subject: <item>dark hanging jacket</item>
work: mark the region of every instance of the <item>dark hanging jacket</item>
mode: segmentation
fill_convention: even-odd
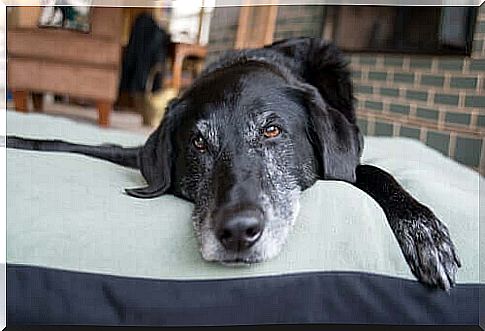
[[[145,91],[146,82],[151,68],[158,63],[164,65],[167,56],[170,40],[170,35],[156,23],[150,14],[146,13],[142,13],[137,17],[133,26],[128,44],[123,55],[121,80],[120,83],[120,91],[137,92],[141,92]],[[158,90],[161,86],[163,77],[159,74],[155,79],[154,85],[152,91]]]

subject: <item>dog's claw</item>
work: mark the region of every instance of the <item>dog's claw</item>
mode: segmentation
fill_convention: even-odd
[[[426,208],[424,213],[420,213],[419,218],[402,220],[396,224],[395,231],[403,253],[413,273],[419,281],[430,287],[439,288],[448,291],[455,285],[457,270],[461,267],[461,263],[446,226],[440,221],[436,217],[430,210]]]

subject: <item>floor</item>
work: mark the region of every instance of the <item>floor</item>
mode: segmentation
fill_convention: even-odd
[[[58,103],[51,101],[45,100],[43,113],[54,116],[61,116],[65,118],[69,118],[76,121],[91,124],[94,126],[98,126],[97,121],[97,110],[91,106],[82,106],[64,103]],[[132,111],[122,110],[114,110],[111,114],[110,121],[110,125],[109,129],[123,130],[143,134],[147,136],[155,129],[154,127],[144,126],[142,123],[142,119],[141,115]],[[10,109],[14,109],[14,105],[10,103],[6,106]]]

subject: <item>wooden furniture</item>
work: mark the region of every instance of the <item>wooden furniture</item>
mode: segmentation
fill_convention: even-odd
[[[121,61],[122,8],[93,7],[91,14],[91,32],[85,33],[61,29],[43,28],[36,27],[40,11],[39,7],[14,7],[9,17],[7,36],[7,88],[12,91],[16,110],[23,112],[28,111],[28,97],[32,96],[34,110],[42,111],[42,93],[48,92],[95,100],[98,110],[98,122],[100,126],[109,126],[109,116],[118,94],[119,73]]]
[[[276,2],[273,0],[268,1],[270,5],[256,6],[252,5],[252,0],[246,0],[241,8],[240,12],[235,44],[235,49],[248,48],[258,48],[272,43],[276,22],[278,7],[277,5],[271,5],[271,4]]]
[[[141,92],[135,92],[121,91],[117,104],[118,107],[131,109],[140,112],[143,118],[144,125],[151,125],[158,124],[157,120],[159,116],[164,110],[167,101],[175,96],[182,90],[190,85],[195,77],[201,72],[207,54],[207,50],[206,46],[202,45],[202,28],[204,16],[204,12],[202,8],[197,15],[198,21],[198,32],[197,39],[194,44],[172,41],[169,47],[166,64],[158,63],[151,68],[145,87],[145,91]],[[178,19],[168,16],[159,8],[124,8],[124,30],[122,39],[124,45],[128,43],[131,30],[137,16],[148,11],[155,19],[164,29],[169,30],[170,19]],[[162,72],[163,82],[161,82],[162,89],[152,94],[152,88],[154,84],[154,79]]]
[[[183,89],[189,86],[195,78],[200,72],[204,63],[207,51],[205,46],[181,43],[170,43],[169,56],[170,60],[168,66],[162,66],[162,64],[158,64],[151,70],[147,80],[145,92],[131,95],[132,104],[137,110],[142,112],[143,122],[144,125],[157,125],[159,116],[161,112],[163,113],[167,101],[175,96]],[[164,73],[161,91],[157,92],[156,94],[152,94],[152,88],[154,84],[154,79],[160,71]],[[188,68],[184,67],[185,60],[193,61]]]
[[[178,92],[182,89],[190,85],[192,81],[201,71],[207,54],[207,47],[202,44],[202,32],[204,21],[204,0],[202,0],[202,5],[197,16],[198,16],[198,27],[197,40],[193,43],[187,43],[172,41],[169,51],[170,65],[170,70],[163,83],[163,87],[168,88],[172,88]],[[192,62],[191,71],[191,75],[184,75],[184,62],[190,59]],[[158,10],[155,15],[160,22],[164,19],[163,14]],[[164,68],[156,67],[154,71],[155,72],[165,69]],[[169,24],[169,20],[174,18],[167,18],[167,25]]]
[[[164,86],[171,87],[178,91],[190,85],[192,81],[200,72],[207,54],[207,48],[204,46],[196,44],[172,43],[169,52],[171,60],[171,76],[164,81]],[[183,76],[183,65],[185,60],[188,59],[194,60],[193,69],[191,72],[191,76]]]

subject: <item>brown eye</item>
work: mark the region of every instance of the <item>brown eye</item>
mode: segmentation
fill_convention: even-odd
[[[271,125],[264,128],[264,136],[267,138],[272,138],[276,137],[281,134],[281,130],[278,126],[272,125]]]
[[[201,151],[199,152],[204,152],[207,148],[206,143],[204,139],[200,134],[193,139],[193,144],[197,150]]]

